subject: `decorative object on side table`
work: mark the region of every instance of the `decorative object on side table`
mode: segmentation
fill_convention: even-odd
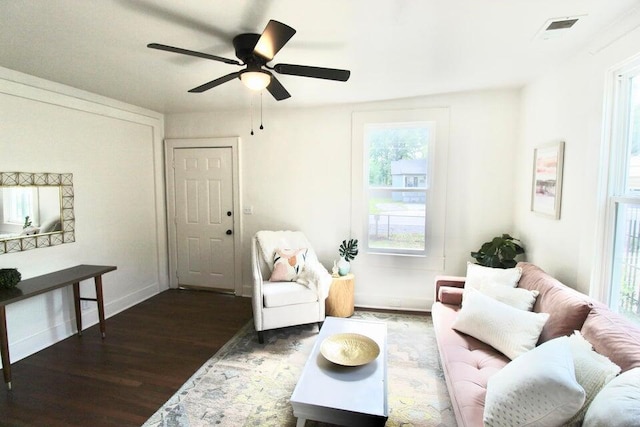
[[[332,277],[335,278],[339,277],[339,267],[337,266],[337,262],[335,259],[333,262],[332,273]]]
[[[21,281],[21,274],[17,269],[13,268],[4,268],[0,270],[0,289],[11,289],[15,288],[17,284]]]
[[[520,240],[513,237],[508,234],[503,234],[500,236],[494,237],[491,241],[485,242],[477,252],[471,252],[471,256],[476,259],[478,265],[495,268],[512,268],[516,266],[517,262],[515,259],[517,255],[525,254],[524,248],[519,244]]]
[[[339,275],[343,276],[347,275],[350,271],[350,263],[358,254],[358,239],[351,239],[348,241],[344,239],[339,247],[339,251],[340,259],[337,264],[339,271]]]
[[[325,311],[327,316],[340,317],[351,317],[354,313],[354,286],[355,278],[354,274],[350,273],[344,276],[334,277],[330,288],[328,296],[325,301]]]

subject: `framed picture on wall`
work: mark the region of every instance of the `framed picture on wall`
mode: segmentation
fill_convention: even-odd
[[[562,190],[562,179],[564,147],[564,142],[556,143],[535,148],[534,153],[533,178],[533,184],[531,202],[531,210],[536,213],[556,219],[560,219],[560,213]]]

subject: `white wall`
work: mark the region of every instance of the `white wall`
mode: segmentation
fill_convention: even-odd
[[[514,155],[519,117],[520,91],[510,89],[450,94],[410,99],[333,107],[298,109],[265,109],[264,117],[265,131],[255,130],[255,136],[250,135],[249,111],[180,114],[166,115],[165,130],[167,138],[217,137],[237,135],[241,137],[241,155],[242,205],[253,207],[253,215],[243,215],[243,279],[246,295],[250,295],[250,237],[260,229],[299,229],[305,231],[325,266],[330,268],[340,242],[351,235],[351,116],[354,111],[364,111],[440,107],[450,107],[450,133],[446,212],[445,274],[464,274],[470,251],[478,249],[481,243],[499,233],[512,231]],[[433,298],[433,277],[443,271],[400,270],[392,281],[377,279],[356,282],[356,305],[389,306],[392,299],[401,299],[401,308],[424,310],[430,308]],[[358,258],[352,264],[352,271],[358,275]]]
[[[167,288],[166,224],[165,220],[162,147],[163,119],[162,115],[9,70],[0,67],[0,171],[73,173],[75,200],[75,242],[52,247],[0,255],[0,267],[17,267],[25,279],[79,264],[117,265],[117,271],[108,273],[103,277],[105,310],[108,317]],[[11,358],[14,362],[75,333],[75,327],[71,288],[65,288],[9,305],[6,310]],[[94,303],[83,314],[84,327],[97,323],[97,313]],[[82,296],[94,296],[93,281],[81,283]]]
[[[568,285],[589,294],[592,269],[599,260],[595,259],[597,246],[596,231],[598,224],[598,213],[604,201],[598,196],[599,171],[603,165],[600,156],[602,137],[603,108],[607,70],[629,57],[640,53],[640,30],[636,29],[620,37],[604,34],[598,39],[598,45],[585,46],[585,51],[572,58],[563,65],[528,85],[523,89],[521,138],[517,151],[517,158],[515,202],[515,227],[527,247],[527,258]],[[559,140],[565,141],[563,196],[560,221],[538,216],[529,211],[531,193],[533,153],[534,147]],[[620,34],[624,34],[624,21],[614,28]]]

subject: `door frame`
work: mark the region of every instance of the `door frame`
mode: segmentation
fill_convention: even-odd
[[[234,263],[234,279],[235,295],[243,295],[243,286],[241,262],[242,252],[242,229],[240,197],[241,193],[240,176],[240,137],[205,138],[165,139],[165,157],[167,213],[169,267],[169,288],[178,288],[177,267],[177,234],[175,192],[174,150],[185,148],[231,148],[232,164],[232,181],[233,207],[234,213],[233,217]]]

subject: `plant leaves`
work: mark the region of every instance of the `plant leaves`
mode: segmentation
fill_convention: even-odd
[[[515,238],[510,235],[505,233],[500,236],[495,237],[491,240],[482,244],[480,248],[477,252],[471,252],[471,256],[481,265],[496,268],[512,268],[518,263],[515,260],[516,256],[525,253],[524,247],[515,242],[520,242],[520,240]]]

